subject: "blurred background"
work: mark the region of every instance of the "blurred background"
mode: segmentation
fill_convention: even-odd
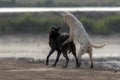
[[[60,32],[69,32],[69,28],[63,20],[63,18],[59,15],[53,12],[43,12],[35,13],[37,12],[32,13],[28,12],[23,12],[25,13],[0,13],[0,57],[3,58],[11,58],[9,57],[16,58],[31,58],[36,60],[40,59],[41,60],[45,60],[50,50],[50,48],[48,44],[49,40],[48,35],[49,37],[49,31],[51,26],[53,25],[60,26],[61,28]],[[106,66],[111,68],[116,68],[120,69],[120,24],[120,12],[72,12],[83,24],[90,37],[95,44],[97,44],[104,43],[104,42],[108,43],[106,46],[101,49],[93,49],[93,52],[94,64],[97,64],[97,66]],[[82,56],[84,60],[87,64],[89,59],[87,54],[86,54]],[[50,59],[55,59],[56,57],[56,52],[55,52]],[[70,54],[69,53],[69,57],[73,58],[74,57]],[[77,46],[77,53],[78,51],[79,45],[75,45]]]
[[[62,28],[61,32],[62,31],[70,31],[67,29],[69,29],[66,24],[63,20],[63,19],[60,15],[53,12],[46,12],[34,13],[26,12],[24,13],[0,13],[0,35],[9,34],[18,34],[22,33],[35,34],[45,34],[49,32],[49,29],[52,25],[61,26]],[[96,35],[106,35],[119,34],[120,32],[120,12],[74,12],[73,14],[82,22],[88,33]]]
[[[0,7],[79,7],[86,6],[84,7],[90,6],[88,7],[93,6],[97,7],[95,6],[102,6],[100,7],[106,6],[111,7],[116,6],[120,6],[120,1],[118,0],[0,0]]]

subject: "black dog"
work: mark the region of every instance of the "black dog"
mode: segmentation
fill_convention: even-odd
[[[63,66],[64,68],[67,67],[69,60],[68,55],[67,57],[67,53],[73,52],[71,53],[74,55],[76,62],[76,67],[79,67],[78,60],[76,56],[76,48],[74,42],[72,41],[62,46],[62,43],[69,38],[69,34],[65,33],[60,34],[59,31],[60,27],[52,26],[52,27],[49,34],[49,44],[51,48],[51,49],[47,57],[46,61],[46,65],[50,64],[49,63],[49,58],[52,53],[56,50],[57,52],[57,57],[55,63],[54,62],[53,66],[57,66],[56,65],[62,52],[63,55],[66,59],[66,64]]]

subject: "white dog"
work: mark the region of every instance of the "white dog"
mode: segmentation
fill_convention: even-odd
[[[93,68],[92,52],[92,47],[97,48],[101,48],[106,45],[104,44],[106,43],[99,45],[94,45],[91,41],[85,29],[80,21],[73,15],[69,12],[64,12],[60,14],[63,16],[65,22],[66,22],[70,29],[70,36],[63,44],[64,46],[64,44],[69,42],[72,41],[76,40],[80,45],[80,48],[78,52],[79,65],[81,65],[81,57],[84,53],[88,53],[90,58],[91,64],[91,68]]]

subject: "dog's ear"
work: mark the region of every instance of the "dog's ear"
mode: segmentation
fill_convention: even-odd
[[[72,13],[70,12],[66,11],[68,12],[60,12],[61,15],[64,16]]]
[[[60,12],[61,15],[64,16],[66,15],[66,12]]]
[[[66,12],[66,14],[71,14],[71,12]]]
[[[53,25],[49,28],[52,29],[53,29],[57,26]]]
[[[61,27],[59,27],[58,26],[57,31],[59,31]]]

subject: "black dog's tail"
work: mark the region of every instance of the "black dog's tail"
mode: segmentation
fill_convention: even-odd
[[[76,47],[73,41],[71,41],[68,46],[69,46],[69,48],[67,52],[68,54],[72,52],[75,52],[76,54]]]
[[[73,42],[71,42],[66,44],[62,47],[63,52],[64,51],[68,53],[67,54],[71,53],[73,48],[72,47],[71,43]]]

